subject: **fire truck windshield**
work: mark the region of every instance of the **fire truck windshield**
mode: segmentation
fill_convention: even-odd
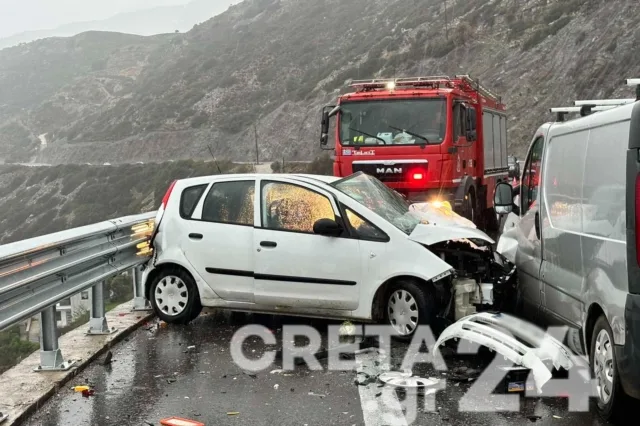
[[[421,218],[409,209],[410,205],[401,195],[387,187],[377,179],[371,176],[360,172],[335,182],[331,184],[344,193],[372,211],[388,221],[407,234],[411,234],[418,224],[421,223]]]
[[[352,102],[345,102],[341,104],[339,125],[340,142],[343,146],[366,145],[413,145],[438,144],[444,141],[446,126],[446,99],[416,99],[386,100],[372,100]]]

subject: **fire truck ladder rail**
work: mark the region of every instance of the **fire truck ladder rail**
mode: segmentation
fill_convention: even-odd
[[[461,80],[465,82],[475,90],[476,90],[485,97],[490,98],[498,103],[502,103],[502,97],[497,95],[490,90],[480,84],[479,80],[473,78],[469,75],[456,75],[455,78]]]

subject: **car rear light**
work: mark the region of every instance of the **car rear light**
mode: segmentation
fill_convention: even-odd
[[[412,176],[412,180],[416,181],[425,179],[424,178],[424,174],[422,173],[413,173]]]
[[[635,234],[636,256],[638,265],[640,266],[640,174],[638,174],[636,178],[635,189],[635,228],[636,236]]]
[[[172,192],[177,181],[174,180],[170,185],[163,198],[160,206],[157,212],[155,219],[155,229],[151,239],[153,243],[153,239],[157,233],[165,210],[167,206]]]

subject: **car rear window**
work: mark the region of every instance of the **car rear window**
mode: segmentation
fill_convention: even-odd
[[[181,197],[180,206],[180,213],[181,217],[188,219],[192,216],[194,210],[200,198],[204,192],[208,185],[204,184],[186,188],[182,193]]]

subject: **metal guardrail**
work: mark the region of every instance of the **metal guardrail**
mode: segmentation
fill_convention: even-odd
[[[147,309],[148,305],[142,294],[139,266],[150,258],[149,239],[153,231],[155,212],[125,217],[0,246],[0,331],[40,313],[40,324],[41,364],[37,371],[67,370],[72,364],[64,361],[57,342],[56,307],[57,303],[87,289],[92,288],[92,303],[88,334],[107,334],[115,331],[108,327],[105,316],[104,280],[128,270],[134,270],[134,308]]]

